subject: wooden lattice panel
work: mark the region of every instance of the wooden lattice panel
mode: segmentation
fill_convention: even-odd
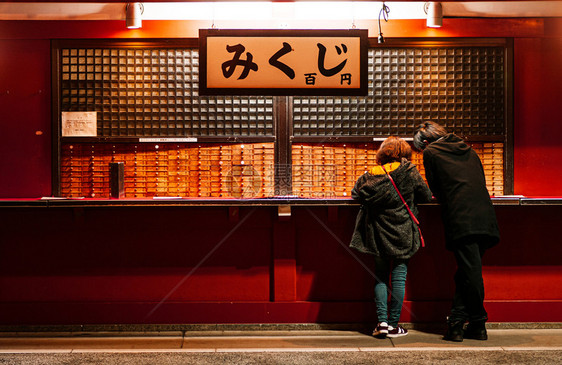
[[[109,198],[110,194],[110,183],[109,162],[125,162],[125,198],[176,197],[237,198],[252,198],[269,197],[274,195],[274,147],[272,143],[238,144],[177,144],[173,143],[157,144],[149,143],[137,144],[75,143],[62,145],[61,174],[61,195],[67,197]]]
[[[492,196],[500,196],[504,194],[504,143],[474,143],[470,145],[480,157],[482,162],[485,174],[487,187]]]
[[[293,194],[305,198],[327,198],[350,197],[352,188],[359,177],[375,165],[375,156],[380,143],[364,143],[326,144],[293,144],[292,150],[293,178],[292,182]],[[488,190],[492,196],[503,195],[503,170],[504,152],[503,143],[472,143],[471,146],[480,157],[484,168]],[[422,154],[415,151],[412,155],[412,161],[425,179],[425,173]]]

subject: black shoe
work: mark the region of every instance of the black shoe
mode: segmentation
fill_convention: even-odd
[[[467,326],[466,330],[464,332],[464,337],[468,339],[480,340],[483,341],[488,339],[487,332],[485,325],[485,322],[470,322]]]
[[[446,333],[444,337],[444,339],[448,341],[461,342],[463,341],[464,329],[463,331],[464,325],[464,321],[456,321],[454,322],[448,322],[448,328]]]

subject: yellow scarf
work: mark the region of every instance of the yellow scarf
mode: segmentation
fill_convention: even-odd
[[[400,162],[391,162],[393,163],[388,163],[384,165],[384,167],[388,173],[395,170],[400,166]],[[383,168],[379,165],[372,167],[369,171],[370,174],[374,175],[378,175],[385,174]]]

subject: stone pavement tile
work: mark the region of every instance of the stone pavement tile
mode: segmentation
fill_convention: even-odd
[[[421,348],[428,347],[435,348],[460,347],[467,345],[463,342],[452,342],[443,340],[443,334],[439,334],[419,331],[415,330],[409,330],[407,336],[400,337],[391,339],[392,344],[396,347]]]
[[[496,340],[503,348],[512,347],[555,347],[562,348],[562,329],[526,329],[524,330],[492,330],[488,331],[489,335],[489,340]]]
[[[389,339],[381,340],[376,339],[371,336],[365,335],[358,333],[349,333],[341,335],[334,333],[323,335],[316,333],[304,334],[288,333],[274,334],[270,333],[269,336],[260,335],[252,336],[247,335],[235,336],[195,337],[185,337],[182,349],[208,348],[229,349],[284,349],[295,348],[299,349],[314,348],[327,349],[344,348],[357,349],[361,347],[393,347]]]
[[[488,330],[488,341],[483,341],[466,339],[462,342],[453,342],[443,340],[443,334],[439,334],[410,330],[407,336],[392,339],[393,345],[397,347],[420,347],[418,348],[428,347],[453,348],[458,347],[481,348],[485,347],[490,348],[498,348],[515,347],[530,348],[555,347],[562,348],[562,330],[555,329],[537,330],[530,329],[516,330]]]
[[[156,336],[152,337],[90,337],[86,338],[82,337],[54,337],[56,338],[35,337],[0,338],[0,351],[4,349],[103,349],[177,349],[181,348],[182,340],[182,336],[175,336],[171,337],[165,336]]]
[[[260,330],[250,331],[242,330],[236,331],[230,330],[220,331],[220,335],[231,336],[357,336],[362,334],[360,332],[352,330]],[[185,336],[197,336],[200,331],[185,332]],[[218,332],[208,332],[206,331],[202,333],[214,333],[216,336]]]

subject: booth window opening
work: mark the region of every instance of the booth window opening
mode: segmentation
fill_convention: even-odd
[[[509,194],[512,189],[510,166],[510,103],[506,87],[510,78],[508,51],[505,40],[494,40],[484,44],[434,42],[430,45],[399,43],[376,46],[372,40],[368,53],[368,92],[366,96],[266,96],[224,95],[202,96],[198,94],[199,60],[196,40],[140,44],[105,40],[62,40],[53,42],[53,139],[53,193],[66,197],[108,198],[110,194],[109,163],[125,162],[125,198],[179,197],[216,198],[267,198],[281,195],[302,198],[320,199],[348,197],[356,179],[374,164],[374,157],[382,139],[390,135],[411,138],[416,126],[427,119],[444,124],[447,129],[465,137],[482,159],[490,195]],[[61,135],[63,113],[96,112],[95,134],[89,136]],[[422,155],[414,153],[413,161],[423,173]]]

